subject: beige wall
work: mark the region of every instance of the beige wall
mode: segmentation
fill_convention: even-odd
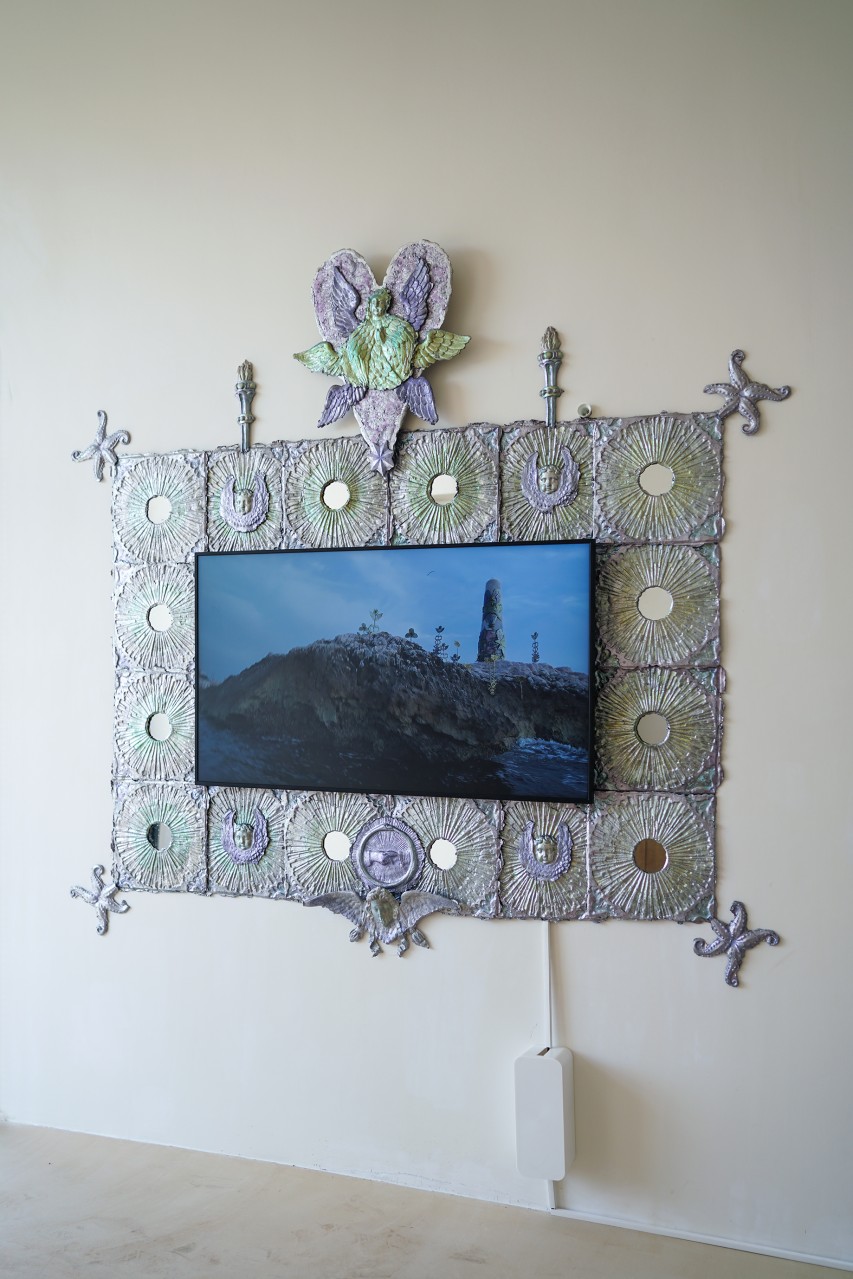
[[[850,479],[850,4],[753,0],[423,4],[145,3],[34,0],[5,8],[2,47],[2,519],[2,1094],[9,1118],[320,1167],[537,1206],[545,1191],[513,1170],[512,1059],[543,1036],[542,925],[433,921],[434,951],[374,962],[347,943],[344,920],[277,903],[132,895],[133,911],[99,940],[91,914],[67,895],[95,861],[109,861],[111,721],[109,488],[68,457],[92,437],[98,407],[144,451],[236,440],[234,368],[246,356],[257,365],[256,440],[311,436],[325,388],[289,358],[312,341],[311,274],[331,250],[352,245],[380,271],[400,244],[427,235],[449,250],[457,281],[447,321],[473,338],[465,356],[433,377],[443,421],[508,421],[539,412],[538,336],[552,322],[565,339],[564,408],[589,400],[605,414],[708,407],[702,386],[724,376],[729,350],[742,344],[754,376],[797,388],[789,403],[767,406],[757,439],[728,426],[723,653],[730,675],[719,841],[721,907],[743,897],[754,924],[778,927],[785,944],[750,955],[740,991],[724,987],[721,964],[692,957],[693,926],[569,925],[556,930],[557,1035],[577,1053],[578,1158],[557,1202],[582,1213],[830,1258],[851,1257],[850,811]]]

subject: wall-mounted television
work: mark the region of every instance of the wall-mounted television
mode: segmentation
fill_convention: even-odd
[[[587,541],[197,554],[196,560],[196,778],[199,784],[460,797],[588,802],[591,797],[592,714],[593,544]]]

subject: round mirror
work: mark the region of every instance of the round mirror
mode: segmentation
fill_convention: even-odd
[[[458,852],[453,842],[443,838],[439,838],[434,841],[429,848],[429,856],[434,865],[443,870],[449,870],[455,865],[458,859]]]
[[[156,712],[150,716],[147,722],[146,729],[149,736],[153,739],[161,742],[167,740],[172,734],[172,725],[167,715],[161,712]]]
[[[441,505],[449,504],[458,495],[458,483],[454,477],[446,473],[441,473],[432,479],[429,490],[430,496],[435,503]]]
[[[650,746],[659,746],[666,742],[670,733],[670,726],[668,720],[661,714],[657,712],[649,712],[642,715],[638,720],[635,726],[635,731],[642,742]]]
[[[166,632],[171,626],[173,621],[173,617],[170,609],[165,604],[159,603],[154,605],[148,610],[147,617],[147,621],[150,628],[159,632]]]
[[[674,472],[667,466],[656,462],[645,467],[641,472],[638,478],[638,482],[643,491],[652,496],[660,496],[669,492],[672,488],[675,481]]]
[[[146,505],[146,516],[149,521],[154,524],[160,524],[166,522],[169,518],[172,512],[172,505],[170,501],[167,497],[160,495],[155,495],[149,499]]]
[[[641,614],[648,620],[660,620],[668,616],[672,610],[674,602],[672,595],[669,591],[658,586],[651,586],[642,591],[637,602],[637,606]]]
[[[338,510],[346,506],[350,500],[351,494],[349,487],[342,481],[334,480],[325,485],[322,491],[322,501],[329,509]]]
[[[151,847],[158,852],[163,852],[167,850],[171,847],[173,840],[171,829],[165,822],[155,821],[148,826],[146,833],[146,838]]]
[[[656,839],[648,837],[639,841],[635,846],[633,853],[633,860],[638,869],[648,874],[657,873],[665,867],[668,859],[665,847]]]
[[[330,860],[340,862],[348,859],[351,851],[351,841],[343,831],[328,831],[323,840],[323,851]]]

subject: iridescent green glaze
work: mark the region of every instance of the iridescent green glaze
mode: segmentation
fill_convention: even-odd
[[[284,503],[288,541],[299,546],[320,548],[361,546],[383,539],[387,519],[386,486],[381,476],[371,469],[369,458],[358,440],[322,440],[295,456],[285,475]],[[326,487],[334,482],[343,483],[349,491],[349,498],[344,506],[335,509],[328,506],[323,499]]]
[[[562,920],[577,918],[586,909],[588,892],[587,860],[588,824],[586,808],[526,800],[507,802],[505,806],[505,822],[502,840],[503,864],[500,881],[501,911],[505,917]],[[572,842],[572,861],[567,871],[555,879],[537,879],[530,875],[523,864],[520,853],[520,843],[526,824],[533,822],[533,837],[548,837],[556,842],[561,823],[568,827]]]
[[[286,859],[296,896],[309,899],[322,894],[344,891],[357,892],[363,890],[349,856],[342,860],[334,860],[325,852],[324,841],[327,835],[340,831],[350,845],[364,825],[380,815],[380,809],[363,795],[319,792],[298,796],[288,821],[286,833]]]
[[[119,463],[117,484],[113,491],[113,519],[117,558],[132,562],[159,563],[183,561],[189,558],[203,534],[204,522],[202,479],[198,469],[200,455],[188,454],[154,455],[140,459],[122,458]],[[148,505],[156,498],[164,498],[168,504],[168,516],[160,522],[152,522]]]
[[[396,542],[419,544],[455,543],[476,541],[495,523],[497,511],[497,464],[489,435],[472,428],[464,430],[446,430],[414,432],[402,437],[398,464],[391,476],[391,496]],[[446,504],[437,503],[430,492],[433,480],[443,473],[452,476],[457,486],[456,495]]]
[[[688,546],[663,544],[621,547],[601,555],[598,562],[597,621],[605,658],[625,666],[715,664],[718,658],[719,616],[718,555],[716,548],[707,548],[707,554]],[[668,592],[672,600],[671,610],[666,616],[655,619],[644,616],[640,606],[642,593],[653,588]]]
[[[657,541],[714,540],[721,532],[720,512],[722,477],[718,419],[697,415],[667,415],[629,420],[619,425],[602,446],[596,474],[596,493],[603,534],[619,540]],[[643,486],[643,473],[650,467],[663,467],[671,476],[671,487],[663,493],[648,493]]]
[[[597,796],[590,848],[590,874],[600,896],[597,906],[618,917],[644,920],[708,918],[712,908],[714,866],[712,802],[701,805],[681,795],[647,795]],[[649,839],[659,842],[667,855],[662,869],[652,873],[639,868],[635,859],[636,846]]]
[[[130,779],[165,781],[185,780],[192,770],[194,758],[194,698],[192,686],[184,680],[170,675],[144,675],[128,678],[120,683],[116,695],[116,718],[115,739],[117,776]],[[161,740],[151,734],[153,716],[164,716],[168,722],[168,735]]]
[[[190,567],[183,565],[152,565],[132,570],[122,582],[116,598],[115,611],[116,634],[121,655],[132,665],[147,670],[185,671],[193,658],[195,629],[193,576]],[[151,624],[158,608],[168,611],[169,626],[159,630]]]
[[[593,530],[593,449],[590,424],[559,424],[552,428],[524,423],[508,428],[503,434],[501,444],[501,536],[503,540],[521,541],[572,540],[592,537]],[[536,452],[540,468],[563,468],[561,451],[564,447],[568,449],[579,468],[580,475],[577,495],[572,502],[542,512],[531,504],[522,490],[522,473],[532,454]]]
[[[369,294],[364,319],[357,325],[343,346],[337,350],[328,342],[321,342],[294,357],[312,371],[345,378],[350,384],[370,390],[393,390],[415,372],[420,372],[438,360],[449,360],[462,350],[470,338],[441,330],[432,330],[419,344],[416,331],[408,321],[389,312],[392,299],[390,291],[383,286]]]
[[[211,892],[235,895],[249,895],[281,898],[288,895],[284,853],[284,809],[277,795],[271,790],[230,788],[212,791],[208,815],[208,836],[209,888]],[[258,860],[246,863],[237,863],[229,856],[223,836],[223,823],[229,811],[233,813],[235,822],[251,825],[258,811],[266,821],[268,841],[262,856]]]
[[[469,799],[417,798],[401,807],[398,816],[416,830],[426,851],[423,870],[417,884],[418,890],[451,898],[481,917],[493,917],[497,911],[498,840],[499,809],[496,803],[483,802],[482,806]],[[444,869],[432,862],[429,850],[436,840],[446,840],[454,845],[457,858],[454,866]]]
[[[116,808],[114,841],[116,858],[114,870],[117,883],[124,888],[138,888],[156,891],[205,891],[205,881],[202,792],[175,786],[148,784],[133,788],[119,800]],[[165,838],[160,840],[161,848],[151,837],[152,828],[159,824],[169,830]]]
[[[596,757],[604,785],[611,788],[630,790],[711,790],[716,782],[715,753],[718,719],[715,694],[686,671],[652,668],[620,672],[599,691],[596,701]],[[667,722],[667,735],[660,744],[647,744],[637,731],[641,720],[646,715],[659,715]]]

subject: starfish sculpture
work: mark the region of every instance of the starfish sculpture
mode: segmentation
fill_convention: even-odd
[[[131,435],[125,430],[117,431],[106,436],[107,414],[104,410],[98,410],[99,425],[94,440],[85,450],[75,450],[72,454],[72,461],[79,462],[93,459],[94,474],[97,481],[102,481],[105,462],[111,467],[111,474],[114,474],[118,463],[116,448],[119,444],[129,445]]]
[[[774,389],[765,384],[750,381],[742,365],[746,354],[741,350],[736,350],[731,353],[729,364],[730,384],[721,383],[707,385],[704,389],[705,393],[719,395],[724,398],[724,403],[719,411],[718,415],[722,421],[736,411],[746,420],[742,428],[745,434],[753,434],[758,431],[760,423],[757,401],[764,400],[781,401],[790,395],[790,386],[784,386]]]
[[[694,939],[694,953],[701,957],[709,957],[722,953],[729,954],[724,979],[732,987],[738,987],[738,973],[746,951],[765,941],[772,946],[779,945],[780,937],[775,931],[767,929],[748,929],[746,908],[743,903],[736,901],[731,905],[732,921],[727,925],[715,917],[709,921],[717,939],[707,943],[701,938]]]
[[[433,426],[438,420],[432,389],[423,373],[436,361],[453,359],[470,339],[440,328],[448,303],[451,285],[451,263],[442,249],[428,240],[401,248],[390,264],[380,288],[364,258],[350,250],[340,250],[329,258],[314,276],[313,293],[317,323],[324,340],[294,357],[311,371],[344,379],[330,388],[317,426],[329,425],[353,410],[369,448],[372,469],[385,476],[393,469],[395,438],[407,409]]]
[[[103,880],[104,868],[101,864],[93,868],[91,890],[76,885],[70,889],[71,898],[80,898],[95,908],[98,919],[97,931],[101,936],[107,933],[109,912],[124,913],[130,909],[129,902],[115,900],[115,894],[119,889],[115,883],[105,884]]]

